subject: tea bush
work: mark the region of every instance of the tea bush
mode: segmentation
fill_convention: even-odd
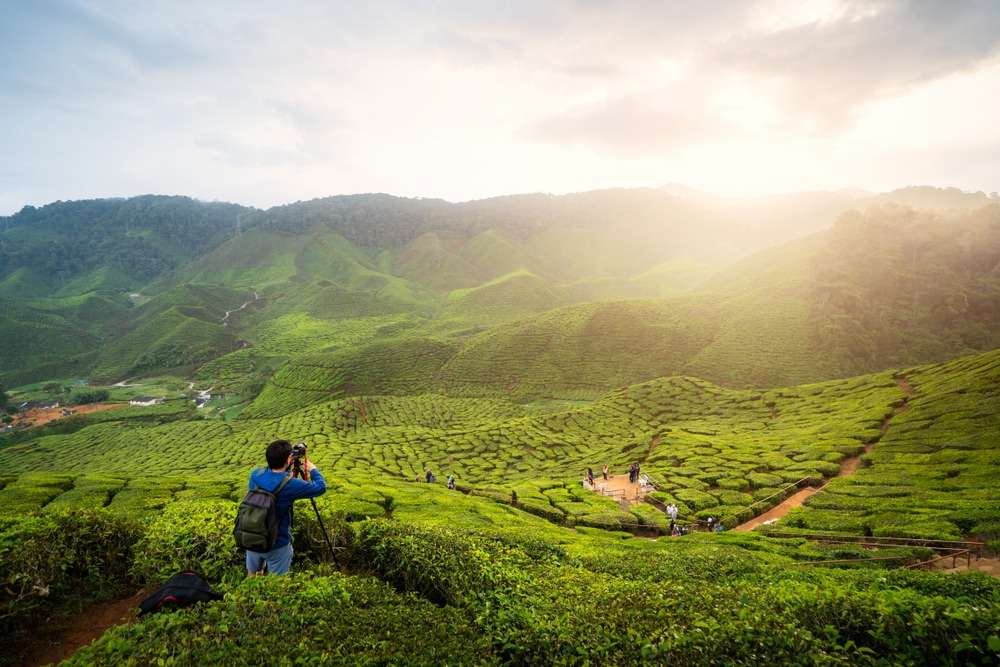
[[[132,571],[137,580],[150,584],[162,583],[181,570],[194,570],[210,581],[234,584],[247,575],[242,554],[233,539],[233,525],[236,520],[236,504],[226,501],[203,501],[195,503],[187,502],[172,503],[154,518],[136,545]]]
[[[174,664],[179,665],[266,665],[345,664],[480,665],[494,663],[489,644],[460,608],[437,606],[409,595],[396,593],[388,585],[369,578],[334,575],[313,578],[295,575],[283,577],[253,577],[230,590],[224,600],[151,616],[133,625],[112,627],[101,639],[75,653],[65,665],[113,664],[118,665]]]
[[[89,597],[103,599],[133,591],[135,583],[129,572],[133,559],[133,545],[138,539],[142,527],[134,520],[100,511],[84,510],[51,511],[43,516],[26,516],[0,523],[0,634],[14,643],[31,629],[29,625],[38,611],[72,598]]]

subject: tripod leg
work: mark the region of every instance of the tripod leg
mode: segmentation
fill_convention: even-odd
[[[311,502],[316,515],[317,520],[319,524],[331,554],[334,563],[339,569],[340,565],[336,555],[335,550],[333,546],[319,512],[317,504],[314,498],[310,498]]]

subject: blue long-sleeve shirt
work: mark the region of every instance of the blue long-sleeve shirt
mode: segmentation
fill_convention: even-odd
[[[276,510],[279,522],[277,538],[273,545],[272,549],[282,548],[291,542],[291,510],[294,500],[314,498],[324,494],[326,489],[325,481],[318,469],[314,468],[310,473],[311,482],[300,479],[291,479],[279,493],[276,500]],[[275,472],[266,467],[252,471],[248,483],[248,491],[256,488],[273,493],[281,483],[288,473],[284,472]]]

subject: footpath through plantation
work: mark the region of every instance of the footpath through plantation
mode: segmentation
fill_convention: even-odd
[[[769,391],[730,390],[690,377],[668,377],[612,391],[595,402],[571,406],[437,395],[357,396],[289,409],[287,391],[269,417],[211,421],[164,409],[157,420],[131,418],[132,411],[97,413],[76,430],[0,445],[0,578],[3,582],[1,630],[13,648],[2,659],[16,664],[36,625],[96,600],[122,600],[187,568],[203,572],[225,599],[116,626],[69,658],[72,664],[258,664],[264,654],[275,664],[401,663],[416,664],[636,664],[996,664],[1000,655],[1000,582],[984,573],[946,574],[909,568],[936,556],[926,540],[982,540],[994,551],[1000,544],[1000,500],[994,490],[1000,467],[1000,351],[944,363]],[[293,575],[247,580],[230,532],[249,468],[262,463],[264,445],[277,437],[306,441],[330,488],[317,504],[339,551],[332,564],[311,511],[296,512]],[[583,474],[606,463],[615,474],[638,462],[652,483],[648,502],[621,504],[582,487]],[[783,537],[731,530],[806,490],[819,489],[776,523]],[[645,539],[667,532],[669,503],[679,507],[678,522],[695,527],[711,516],[730,531]],[[427,472],[457,476],[458,490],[415,481]],[[925,543],[893,544],[891,538],[914,538]],[[845,543],[867,535],[869,545]]]

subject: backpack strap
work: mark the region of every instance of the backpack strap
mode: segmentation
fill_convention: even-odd
[[[292,475],[288,473],[272,493],[276,497],[290,481],[292,479]]]
[[[251,472],[250,478],[250,482],[252,485],[251,491],[257,491],[260,487],[257,481],[257,476],[263,469],[259,467],[255,467]]]

